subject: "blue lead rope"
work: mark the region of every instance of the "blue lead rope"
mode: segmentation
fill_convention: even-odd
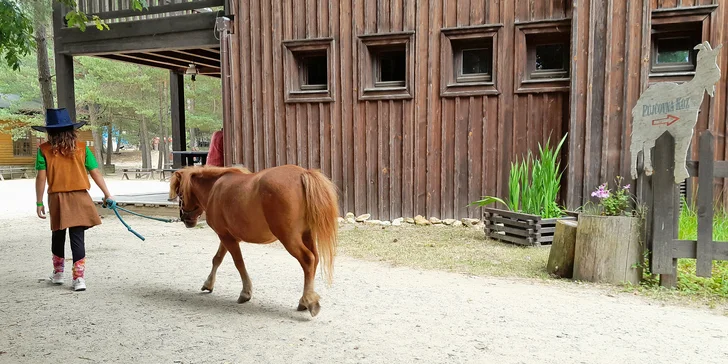
[[[119,210],[141,217],[161,222],[172,223],[177,221],[174,219],[165,219],[153,217],[137,213],[118,206],[115,200],[106,200],[102,207],[110,209],[114,212],[117,217],[128,230],[129,231],[143,241],[146,239],[140,234],[131,228],[124,220],[119,213]]]

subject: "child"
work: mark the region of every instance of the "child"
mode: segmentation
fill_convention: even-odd
[[[104,201],[111,201],[112,198],[98,169],[97,163],[89,148],[77,140],[76,130],[85,124],[85,122],[73,123],[67,110],[62,108],[46,110],[46,126],[32,126],[35,130],[47,132],[48,141],[39,146],[36,162],[37,176],[36,180],[37,214],[42,219],[46,219],[43,198],[47,180],[50,223],[52,234],[53,273],[50,281],[55,284],[62,284],[64,279],[64,251],[67,228],[69,233],[73,258],[73,290],[83,292],[86,288],[84,276],[85,262],[85,253],[84,236],[85,230],[101,223],[97,210],[88,192],[90,186],[87,171],[104,194]]]

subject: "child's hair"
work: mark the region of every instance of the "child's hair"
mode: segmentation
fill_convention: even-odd
[[[55,155],[60,154],[64,156],[70,156],[75,154],[77,147],[76,143],[77,141],[77,135],[75,130],[71,129],[67,129],[59,131],[48,131],[49,142]]]

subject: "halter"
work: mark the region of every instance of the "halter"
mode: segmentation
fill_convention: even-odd
[[[183,206],[183,200],[182,195],[178,193],[177,198],[178,196],[180,215],[180,219],[184,221],[185,221],[187,217],[192,216],[197,214],[201,208],[200,206],[199,206],[193,210],[189,211],[186,211]]]

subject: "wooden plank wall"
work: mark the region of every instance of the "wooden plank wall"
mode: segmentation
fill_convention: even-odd
[[[515,23],[570,18],[572,6],[568,0],[533,1],[529,0],[377,0],[365,1],[343,0],[288,0],[269,2],[258,0],[239,0],[234,6],[236,29],[233,39],[233,139],[233,163],[240,163],[254,171],[288,163],[320,169],[339,186],[342,212],[371,213],[375,218],[388,219],[419,214],[443,218],[481,216],[480,209],[468,208],[467,204],[485,194],[504,195],[511,160],[544,142],[549,135],[558,140],[568,128],[569,112],[569,92],[539,93],[514,93]],[[449,27],[503,23],[499,38],[498,96],[440,98],[440,28]],[[408,100],[358,101],[359,35],[415,30],[415,78],[413,98]],[[337,65],[335,102],[285,104],[283,98],[283,68],[281,40],[333,37],[334,57]]]
[[[650,42],[652,10],[686,8],[716,4],[720,6],[711,14],[709,31],[703,36],[714,46],[724,42],[728,25],[724,20],[726,15],[725,0],[590,0],[576,2],[572,25],[572,41],[580,47],[571,49],[575,56],[572,62],[570,139],[569,174],[571,178],[567,187],[568,205],[573,208],[588,200],[592,190],[605,181],[612,182],[617,175],[629,176],[629,148],[631,129],[631,111],[642,91],[652,82],[684,80],[679,78],[650,77]],[[723,77],[716,89],[716,97],[712,100],[706,96],[704,107],[698,122],[692,148],[693,158],[697,158],[698,138],[703,130],[709,129],[714,133],[716,145],[715,156],[717,160],[725,160],[728,151],[725,139],[726,96],[727,92],[726,73],[728,69],[728,58],[724,55],[719,58],[719,65],[723,71]],[[716,186],[721,189],[725,182],[720,180]],[[724,201],[728,203],[728,196],[723,195]]]

